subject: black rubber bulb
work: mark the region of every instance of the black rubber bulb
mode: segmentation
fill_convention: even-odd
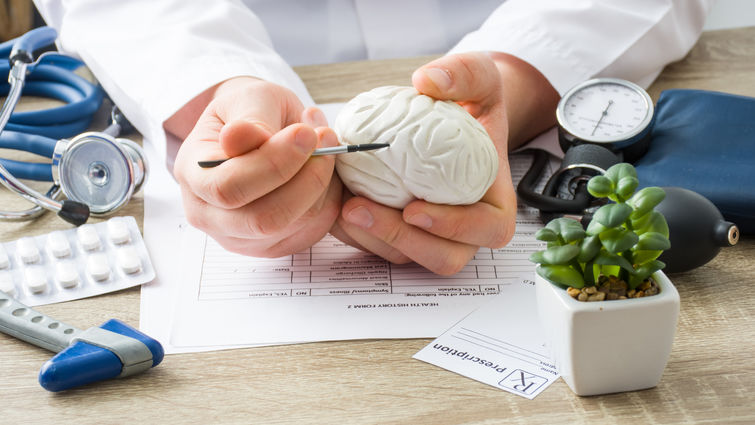
[[[678,187],[663,187],[666,193],[665,199],[655,209],[664,215],[669,226],[671,247],[658,258],[666,264],[663,272],[670,273],[687,271],[706,264],[716,256],[722,247],[727,247],[735,245],[739,238],[739,231],[736,225],[725,220],[713,203],[701,195],[693,191]]]

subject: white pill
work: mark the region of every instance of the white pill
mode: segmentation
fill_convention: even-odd
[[[49,234],[47,240],[47,247],[51,254],[57,258],[63,258],[69,256],[71,253],[71,247],[68,239],[65,234],[61,231],[57,231]]]
[[[88,251],[97,250],[100,246],[100,241],[99,236],[96,229],[92,224],[80,226],[77,230],[78,239],[84,249]]]
[[[10,260],[6,250],[5,249],[1,244],[0,247],[0,269],[4,269],[9,267],[10,265]]]
[[[111,271],[107,255],[103,253],[96,253],[89,256],[87,260],[87,273],[96,281],[103,281],[108,279],[110,275]]]
[[[47,279],[44,267],[26,267],[24,274],[25,280],[24,285],[33,293],[39,293],[44,292],[47,288]]]
[[[132,274],[136,273],[140,271],[142,266],[141,261],[137,252],[134,248],[129,246],[130,247],[125,247],[118,250],[117,258],[119,267],[127,274]]]
[[[62,261],[57,263],[56,268],[56,279],[60,284],[64,288],[71,288],[75,287],[78,283],[79,279],[77,268],[75,263],[70,261]]]
[[[108,235],[111,241],[115,244],[121,244],[129,242],[130,238],[130,235],[128,227],[125,221],[120,219],[114,218],[107,221],[107,229]]]
[[[6,271],[7,272],[0,272],[0,291],[4,292],[12,297],[16,297],[16,291],[13,282],[11,273]]]
[[[29,237],[25,237],[18,240],[16,247],[16,251],[20,258],[23,263],[29,264],[38,262],[40,259],[40,253],[36,243],[33,238]]]

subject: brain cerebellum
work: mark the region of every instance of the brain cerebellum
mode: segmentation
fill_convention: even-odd
[[[337,118],[334,127],[341,144],[390,143],[390,148],[337,156],[336,167],[340,178],[353,193],[394,208],[401,208],[415,199],[422,199],[432,203],[459,205],[476,203],[494,182],[498,168],[498,157],[494,144],[483,127],[458,104],[446,101],[438,101],[417,92],[414,88],[389,86],[377,88],[359,95],[347,103]]]

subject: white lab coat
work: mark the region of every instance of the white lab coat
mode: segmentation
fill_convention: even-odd
[[[236,76],[251,75],[291,88],[307,106],[313,102],[290,65],[407,56],[434,53],[488,50],[510,53],[534,65],[561,94],[578,82],[596,76],[621,77],[647,86],[667,63],[681,59],[697,40],[712,0],[505,0],[476,0],[472,1],[444,0],[245,0],[207,0],[34,0],[45,21],[59,30],[59,48],[84,59],[107,92],[141,133],[159,146],[166,140],[162,123],[197,94],[221,81]]]

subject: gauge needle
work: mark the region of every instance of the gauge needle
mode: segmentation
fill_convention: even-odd
[[[595,132],[601,123],[604,117],[606,116],[611,105],[614,103],[613,100],[609,100],[607,105],[603,111],[592,132],[591,135],[594,135]]]

